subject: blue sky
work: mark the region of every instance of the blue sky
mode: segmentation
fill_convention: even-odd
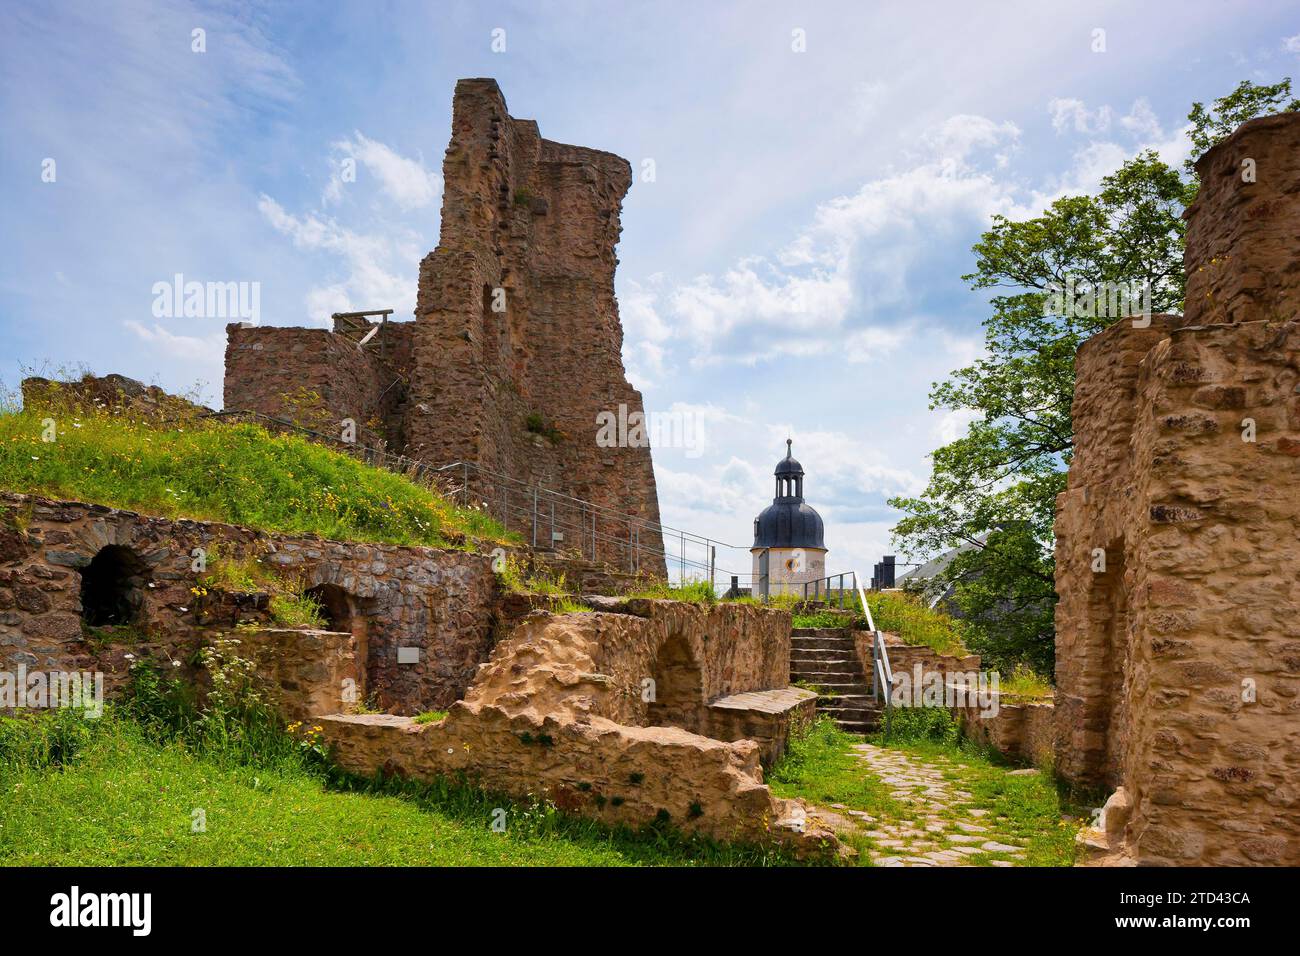
[[[923,487],[931,449],[960,432],[961,418],[928,411],[929,384],[979,355],[986,301],[959,280],[973,265],[969,250],[993,213],[1032,215],[1058,195],[1095,189],[1100,178],[1145,145],[1180,163],[1186,148],[1181,131],[1191,102],[1223,95],[1244,78],[1269,83],[1300,69],[1300,11],[1288,3],[784,3],[157,3],[141,1],[9,4],[0,43],[0,176],[4,189],[0,258],[0,379],[12,388],[25,366],[86,364],[183,391],[201,382],[206,401],[219,404],[224,320],[153,317],[153,283],[171,278],[260,282],[263,324],[309,325],[344,307],[413,309],[418,259],[435,246],[452,90],[457,77],[495,76],[515,117],[536,118],[545,137],[654,161],[655,180],[635,183],[624,206],[618,289],[626,336],[624,360],[650,411],[690,413],[706,423],[702,448],[654,450],[664,522],[745,546],[752,517],[771,498],[771,472],[789,434],[808,472],[805,493],[826,519],[830,570],[864,570],[890,548],[888,496]],[[722,553],[721,566],[747,571],[744,553]],[[193,29],[206,31],[206,53],[192,52]],[[338,180],[346,159],[357,166],[356,182]],[[505,51],[492,52],[493,30],[505,30]],[[42,162],[53,158],[57,177],[42,182]]]

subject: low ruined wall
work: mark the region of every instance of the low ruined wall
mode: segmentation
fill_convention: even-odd
[[[634,599],[604,603],[605,612],[562,615],[530,614],[507,638],[497,644],[466,695],[467,702],[483,700],[516,701],[536,714],[587,713],[625,724],[651,724],[655,705],[678,710],[673,723],[701,728],[707,703],[732,694],[783,687],[789,684],[790,614],[742,603],[703,607],[675,601]],[[647,681],[655,681],[656,699],[648,702],[644,693]]]
[[[764,698],[764,693],[748,694],[714,703],[707,710],[704,735],[722,741],[752,740],[760,747],[760,764],[769,769],[784,753],[791,733],[797,728],[815,720],[817,696],[815,692],[792,687],[775,693],[786,699],[778,701],[754,700],[750,706],[744,706],[747,697]]]
[[[382,715],[318,716],[339,766],[363,776],[380,771],[419,780],[462,776],[480,786],[518,798],[532,796],[552,801],[561,809],[610,824],[638,828],[658,819],[685,831],[727,841],[787,843],[803,856],[833,855],[841,849],[832,832],[807,814],[800,802],[774,797],[762,782],[759,746],[752,741],[723,742],[673,727],[630,727],[598,717],[562,720],[526,712],[511,714],[501,706],[461,702],[440,722],[420,725],[409,718]]]
[[[978,743],[993,748],[1005,756],[1038,766],[1050,766],[1054,759],[1055,710],[1052,702],[1010,702],[998,699],[995,713],[990,709],[986,711],[969,702],[963,706],[954,707],[952,711],[965,736]]]
[[[318,717],[341,767],[365,776],[379,771],[420,779],[462,775],[488,789],[551,800],[562,809],[614,824],[641,826],[656,820],[721,840],[788,842],[804,855],[841,849],[829,829],[806,817],[802,803],[775,798],[761,780],[764,744],[751,739],[725,741],[706,734],[745,730],[745,722],[762,723],[761,704],[723,715],[709,705],[720,698],[787,687],[791,622],[788,613],[747,605],[698,606],[667,600],[606,601],[604,611],[558,615],[534,612],[497,645],[465,697],[440,722],[422,725],[388,716],[332,715]],[[781,738],[790,721],[806,714],[815,695],[792,688],[787,706],[771,712],[756,736],[765,741]]]
[[[896,634],[888,633],[885,638],[890,667],[896,679],[905,674],[910,682],[919,686],[928,674],[939,674],[942,680],[947,675],[959,673],[964,674],[980,672],[981,658],[975,654],[959,656],[943,655],[928,646],[904,644]],[[859,630],[853,632],[855,653],[865,679],[869,684],[873,678],[872,632]]]
[[[243,628],[234,632],[218,632],[212,636],[239,641],[238,653],[253,660],[258,665],[258,672],[266,677],[277,690],[277,704],[288,720],[306,722],[316,714],[337,712],[357,702],[362,679],[353,636],[349,633],[304,629],[268,628],[256,629]]]
[[[334,585],[345,598],[344,614],[363,663],[362,699],[371,695],[381,709],[412,713],[445,708],[461,697],[488,652],[492,638],[497,588],[488,557],[453,551],[266,534],[219,523],[157,518],[102,506],[0,493],[0,661],[42,669],[103,670],[110,687],[126,679],[127,653],[164,655],[183,662],[210,636],[207,631],[232,625],[219,608],[207,613],[193,590],[201,576],[192,569],[194,548],[230,555],[258,555],[287,579],[300,578],[306,586]],[[145,568],[138,596],[137,641],[99,645],[82,632],[81,572],[104,547],[124,546],[140,558]],[[401,664],[397,649],[410,647],[419,660]]]

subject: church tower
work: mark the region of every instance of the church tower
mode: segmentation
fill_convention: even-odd
[[[762,580],[766,577],[768,595],[801,592],[803,583],[815,581],[825,576],[826,556],[823,521],[819,514],[803,500],[804,469],[792,456],[792,440],[787,439],[787,455],[775,468],[775,496],[771,505],[762,511],[754,520],[754,540],[751,552],[753,559],[753,593],[758,597],[762,592]]]

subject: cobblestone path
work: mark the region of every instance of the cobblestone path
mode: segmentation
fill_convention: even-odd
[[[999,867],[1023,865],[1025,856],[1022,840],[999,833],[996,821],[987,810],[972,805],[973,794],[960,788],[961,766],[939,758],[922,758],[863,742],[852,747],[853,757],[861,762],[863,773],[879,780],[889,791],[888,807],[873,814],[836,804],[815,809],[814,813],[845,834],[859,834],[869,839],[871,862],[878,866],[955,866],[988,865]],[[1016,773],[1036,773],[1031,770]]]

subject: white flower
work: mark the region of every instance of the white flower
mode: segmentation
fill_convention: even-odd
[[[123,656],[127,660],[135,660],[135,654],[128,653]]]

